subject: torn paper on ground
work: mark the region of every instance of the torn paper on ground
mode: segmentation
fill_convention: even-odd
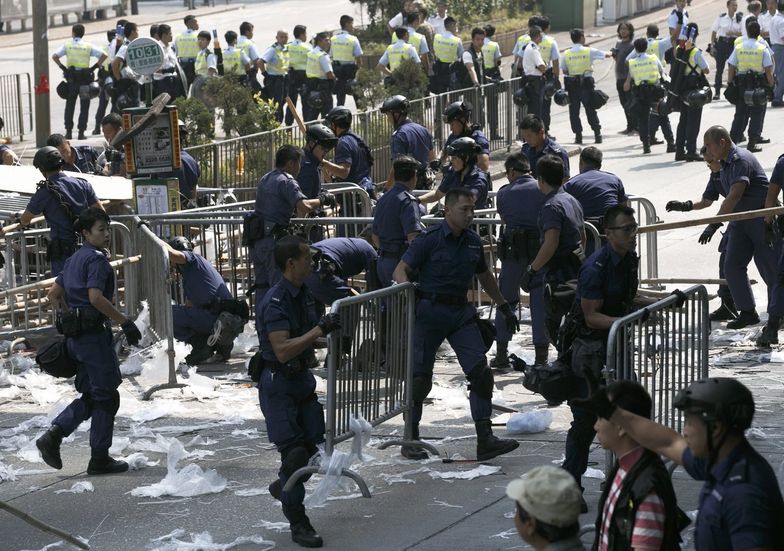
[[[156,484],[136,488],[131,491],[131,495],[139,497],[160,497],[166,495],[185,497],[222,492],[228,482],[213,469],[204,470],[196,464],[189,464],[178,471],[177,464],[187,453],[179,440],[172,439],[169,447],[167,461],[167,474],[165,478]]]
[[[484,465],[480,465],[477,467],[467,471],[444,471],[444,472],[432,470],[428,474],[434,479],[451,479],[472,480],[481,476],[486,476],[501,472],[501,466]]]
[[[247,544],[252,544],[260,546],[258,551],[268,551],[276,546],[275,542],[266,540],[261,536],[238,537],[234,541],[224,544],[214,542],[210,532],[190,533],[190,541],[180,540],[185,534],[185,530],[179,529],[165,536],[151,540],[152,551],[224,551]]]
[[[94,492],[94,487],[92,483],[88,481],[78,481],[73,484],[69,489],[65,489],[57,490],[53,493],[57,494],[66,493],[71,493],[78,494],[86,492]]]

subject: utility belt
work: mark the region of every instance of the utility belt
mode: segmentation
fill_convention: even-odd
[[[160,72],[163,74],[173,74],[177,73],[177,69],[174,67],[170,67],[172,68],[162,69]]]
[[[576,249],[570,252],[566,253],[555,254],[547,264],[548,271],[551,272],[566,271],[570,277],[575,277],[585,259],[585,254],[582,246],[578,246]]]
[[[286,379],[294,379],[302,373],[309,369],[318,365],[318,362],[315,356],[315,352],[312,350],[304,352],[297,357],[285,363],[261,359],[261,365],[262,369],[269,369],[276,374],[281,373]]]
[[[660,82],[654,83],[642,82],[642,84],[636,85],[632,88],[633,93],[639,100],[648,104],[653,104],[666,97],[667,93],[666,89]]]
[[[68,67],[65,74],[67,82],[80,85],[89,84],[94,81],[94,75],[92,70],[88,68],[84,68]]]
[[[744,73],[740,73],[736,75],[737,84],[740,90],[744,91],[747,90],[751,90],[762,87],[765,88],[769,87],[765,73],[758,73],[750,71]]]
[[[450,73],[450,69],[451,63],[447,62],[443,62],[439,60],[436,60],[433,67],[434,73],[441,76],[443,75],[447,75]]]
[[[271,222],[265,222],[263,218],[256,212],[252,212],[244,216],[243,223],[243,231],[242,244],[245,246],[251,246],[257,241],[267,237],[273,237],[276,241],[293,233],[291,225],[282,225]]]
[[[538,253],[540,246],[539,232],[535,230],[519,228],[508,228],[501,235],[498,248],[498,256],[501,261],[510,260],[514,261],[527,260],[533,260]]]
[[[584,87],[592,90],[595,86],[595,81],[592,75],[576,75],[572,76],[564,76],[564,87],[570,94],[572,89],[576,91]]]
[[[428,293],[417,291],[415,296],[419,300],[428,300],[435,303],[440,304],[459,306],[467,304],[467,297],[464,295],[454,295],[438,293]]]
[[[333,62],[334,73],[337,79],[345,81],[346,80],[350,80],[355,78],[358,69],[356,64],[352,62]]]
[[[249,318],[249,309],[246,301],[232,298],[233,299],[219,299],[200,307],[201,308],[217,315],[223,312],[238,316],[246,322]]]
[[[195,58],[178,58],[178,62],[182,65],[194,65],[195,63]]]
[[[484,76],[486,82],[494,82],[502,78],[500,70],[497,66],[493,68],[485,68]]]
[[[47,258],[50,262],[67,259],[75,253],[77,248],[77,244],[75,240],[62,240],[58,239],[48,241],[46,249]]]
[[[310,78],[306,78],[305,84],[308,91],[317,91],[322,92],[331,93],[333,88],[333,81],[328,79]]]
[[[58,313],[56,320],[56,328],[59,333],[66,337],[76,337],[86,334],[96,334],[111,330],[108,318],[93,308],[79,308],[68,311]]]
[[[291,83],[298,85],[302,85],[307,79],[305,70],[289,69],[290,84]]]

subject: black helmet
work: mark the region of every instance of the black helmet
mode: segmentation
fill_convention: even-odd
[[[462,118],[467,119],[471,116],[472,110],[471,104],[461,100],[448,105],[444,111],[443,119],[446,124],[458,118]]]
[[[58,149],[52,146],[46,146],[39,149],[35,154],[33,161],[33,166],[38,169],[45,172],[57,170],[63,166],[64,161]]]
[[[407,113],[409,108],[409,100],[405,96],[399,95],[395,95],[385,100],[380,109],[380,113]]]
[[[672,106],[670,102],[668,97],[664,97],[666,98],[661,99],[654,103],[653,108],[654,111],[661,116],[665,116],[669,115],[672,111]]]
[[[683,100],[685,104],[693,108],[701,108],[712,100],[712,92],[710,86],[705,86],[701,88],[689,91],[685,96]]]
[[[569,103],[569,95],[565,89],[560,89],[555,92],[553,99],[555,103],[560,106],[567,106]]]
[[[519,107],[525,106],[528,102],[528,98],[525,87],[521,87],[513,93],[513,103]]]
[[[325,123],[341,124],[341,126],[350,126],[352,121],[352,112],[347,108],[342,106],[338,106],[329,111],[324,120]]]
[[[324,148],[328,150],[332,149],[337,145],[338,139],[333,132],[333,131],[324,125],[319,123],[316,123],[309,126],[306,131],[306,138],[308,141],[312,141]]]
[[[65,81],[61,81],[56,88],[56,92],[58,96],[62,99],[68,99],[69,93],[69,84]]]
[[[453,156],[466,157],[477,156],[481,150],[481,148],[475,141],[475,140],[469,137],[462,137],[455,140],[446,147],[446,151],[448,155]]]
[[[558,81],[550,79],[552,80],[548,80],[544,83],[543,92],[545,100],[548,100],[552,98],[557,90],[560,89],[560,84]]]
[[[765,88],[756,88],[752,90],[746,90],[743,94],[743,100],[747,106],[762,106],[766,104],[768,100],[768,94]]]
[[[90,83],[79,87],[79,98],[82,99],[89,100],[98,97],[100,90],[100,86],[98,82],[94,81]]]
[[[313,90],[308,93],[306,100],[308,106],[314,109],[320,110],[324,105],[324,98],[319,90]]]
[[[753,397],[748,388],[734,378],[709,378],[694,382],[678,394],[673,403],[674,407],[687,413],[697,415],[707,422],[719,421],[731,427],[742,431],[750,427],[753,419],[755,409]]]
[[[187,238],[183,236],[175,236],[168,241],[168,245],[172,248],[178,251],[193,251],[194,247],[192,242]]]

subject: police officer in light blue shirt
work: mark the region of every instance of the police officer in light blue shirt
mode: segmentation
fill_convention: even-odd
[[[420,164],[418,175],[417,189],[426,189],[426,168],[436,160],[436,155],[433,144],[433,138],[430,132],[423,126],[413,121],[408,118],[409,102],[405,96],[396,95],[384,101],[379,111],[385,114],[394,128],[391,139],[390,146],[392,160],[402,155],[408,155],[417,160]],[[391,170],[387,183],[391,187],[393,181],[393,175]]]
[[[561,158],[564,169],[564,179],[570,178],[570,166],[569,157],[567,151],[547,134],[542,119],[538,116],[529,114],[524,117],[520,123],[520,130],[521,136],[524,141],[521,152],[528,158],[534,178],[538,178],[538,160],[547,155],[555,155]]]
[[[335,149],[334,163],[324,159],[322,168],[337,181],[353,182],[366,191],[371,198],[375,198],[375,190],[370,174],[370,170],[373,164],[373,157],[369,148],[362,138],[361,138],[351,130],[352,114],[347,107],[339,106],[332,109],[327,115],[324,122],[332,131],[338,139]]]
[[[82,179],[68,176],[62,172],[64,161],[58,149],[47,145],[36,152],[33,162],[34,166],[40,170],[45,179],[39,184],[26,209],[19,217],[21,226],[27,226],[34,217],[43,213],[50,229],[47,256],[51,264],[52,275],[56,277],[62,270],[66,259],[76,251],[76,237],[73,227],[73,222],[80,213],[89,207],[94,206],[103,210],[90,183]]]
[[[506,176],[509,182],[498,190],[496,201],[497,212],[505,224],[499,245],[499,257],[501,261],[501,272],[499,278],[499,289],[507,301],[515,310],[519,301],[521,279],[526,268],[537,255],[540,244],[540,234],[537,226],[539,214],[546,198],[540,191],[537,180],[532,177],[528,158],[520,152],[510,154],[505,161]],[[537,364],[546,363],[549,345],[545,330],[543,274],[539,274],[531,284],[529,304],[532,323],[532,335]],[[496,334],[496,356],[491,363],[491,367],[502,368],[508,367],[508,344],[512,336],[506,327],[502,314],[497,311],[495,320]]]
[[[584,256],[585,237],[582,208],[577,200],[562,189],[564,174],[563,163],[559,157],[552,155],[547,155],[539,159],[537,167],[539,188],[546,198],[540,212],[537,224],[541,238],[541,246],[536,256],[527,267],[522,277],[521,288],[529,293],[535,284],[535,276],[544,269],[545,299],[545,322],[549,340],[555,344],[560,321],[572,304],[560,304],[556,299],[560,287],[576,277]]]
[[[301,190],[295,178],[300,173],[300,165],[303,154],[302,150],[292,145],[284,145],[277,150],[275,160],[276,168],[263,176],[256,188],[255,210],[245,218],[243,239],[253,248],[251,255],[254,264],[255,280],[254,284],[257,331],[259,328],[261,303],[266,293],[281,277],[273,257],[276,241],[291,233],[289,225],[294,213],[302,217],[320,207],[335,205],[334,195],[322,192],[315,198],[309,199]]]
[[[319,319],[315,310],[315,302],[305,283],[312,270],[312,256],[307,242],[299,236],[285,236],[274,245],[274,260],[282,276],[266,295],[258,310],[258,320],[262,368],[259,385],[259,402],[265,420],[269,441],[277,446],[281,459],[278,476],[269,486],[270,495],[282,503],[282,512],[289,522],[292,540],[303,547],[321,547],[324,543],[309,521],[303,503],[305,495],[304,483],[310,476],[300,477],[289,491],[283,491],[291,475],[306,465],[324,441],[325,426],[323,409],[315,392],[316,381],[308,365],[309,360],[314,354],[313,342],[340,328],[338,314],[329,314]]]
[[[403,155],[393,161],[394,186],[380,197],[376,205],[372,227],[372,241],[379,251],[377,270],[380,286],[385,287],[392,283],[392,274],[400,259],[412,241],[422,232],[420,204],[410,192],[416,185],[419,162],[412,157]]]
[[[60,449],[62,439],[72,434],[83,421],[91,419],[89,444],[91,449],[91,458],[87,467],[87,475],[120,473],[128,470],[128,463],[110,458],[114,419],[120,405],[120,396],[117,390],[122,380],[118,358],[112,342],[111,320],[120,325],[129,345],[136,346],[142,337],[136,325],[113,306],[115,287],[115,275],[107,257],[106,247],[110,244],[109,216],[101,208],[91,207],[80,214],[73,227],[80,232],[84,245],[65,263],[64,270],[57,278],[47,296],[58,315],[58,329],[64,336],[68,355],[77,366],[74,384],[81,396],[70,403],[52,422],[52,426],[35,443],[45,463],[58,470],[62,468]]]
[[[720,126],[713,126],[706,131],[704,137],[707,157],[721,160],[720,178],[710,180],[699,201],[671,202],[667,204],[667,210],[688,211],[707,208],[722,195],[723,199],[718,215],[763,208],[768,194],[768,179],[758,160],[747,150],[737,147],[732,141],[726,129]],[[753,258],[768,289],[768,305],[770,303],[777,276],[775,252],[767,244],[763,219],[758,218],[730,222],[724,270],[729,288],[739,313],[738,317],[727,324],[727,328],[738,329],[759,323],[755,303],[746,268]],[[700,244],[706,244],[723,224],[715,223],[708,226],[699,238]]]
[[[445,200],[445,219],[441,224],[435,225],[415,239],[394,271],[393,278],[398,283],[409,282],[418,276],[419,285],[414,326],[413,407],[410,413],[414,427],[414,439],[419,439],[419,424],[422,415],[423,403],[430,391],[436,352],[445,339],[449,341],[469,382],[469,401],[477,435],[477,459],[481,461],[512,451],[520,444],[515,440],[502,440],[493,435],[490,417],[494,379],[485,355],[491,344],[484,340],[477,319],[476,309],[467,302],[467,294],[475,275],[484,289],[496,303],[503,314],[510,331],[519,330],[519,323],[510,305],[506,302],[498,289],[495,278],[485,262],[481,237],[470,228],[473,221],[474,196],[468,189],[456,188],[448,193]],[[409,459],[425,459],[428,453],[405,445],[400,452]]]

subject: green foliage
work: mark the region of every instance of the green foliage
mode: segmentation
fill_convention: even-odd
[[[280,124],[275,120],[276,102],[262,99],[259,95],[253,95],[251,90],[230,78],[217,78],[209,80],[204,89],[205,94],[210,97],[216,108],[220,109],[218,116],[221,120],[224,132],[227,137],[234,135],[241,136],[267,131],[277,128]]]
[[[401,62],[397,69],[392,72],[392,83],[389,88],[388,95],[404,95],[410,100],[423,97],[427,94],[428,84],[428,78],[422,68],[422,65],[410,59]]]
[[[350,0],[351,2],[360,4],[366,11],[371,19],[371,23],[377,23],[383,25],[383,28],[386,28],[388,20],[401,11],[404,3],[404,0]]]
[[[363,111],[373,109],[380,104],[387,94],[380,74],[377,70],[361,68],[357,73],[356,78],[358,84],[354,97],[358,110]]]
[[[188,132],[188,145],[191,146],[199,145],[211,142],[215,136],[214,116],[202,102],[194,98],[189,98],[179,97],[174,102],[177,108],[179,118],[184,122]]]

